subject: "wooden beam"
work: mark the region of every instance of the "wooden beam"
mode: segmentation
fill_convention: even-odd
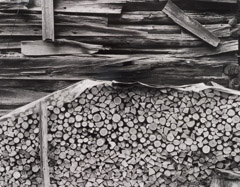
[[[40,113],[40,147],[41,165],[42,185],[42,187],[50,187],[50,178],[49,174],[48,157],[48,139],[47,135],[48,131],[47,112],[47,106],[45,102],[46,101],[41,101],[39,105]]]
[[[220,39],[215,36],[200,24],[200,23],[193,19],[189,17],[180,9],[170,0],[169,0],[165,7],[164,6],[163,12],[167,14],[171,19],[179,25],[186,29],[195,35],[211,45],[215,47],[217,47],[220,42]]]
[[[53,0],[42,0],[42,39],[45,40],[50,40],[54,41],[55,40],[54,31],[54,9]]]

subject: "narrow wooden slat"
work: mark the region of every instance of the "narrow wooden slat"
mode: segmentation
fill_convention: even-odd
[[[50,40],[54,41],[55,40],[54,31],[54,9],[53,0],[42,0],[42,39],[45,40]]]
[[[171,19],[178,24],[192,33],[211,45],[215,47],[217,47],[220,42],[220,39],[215,36],[201,25],[200,23],[193,19],[189,17],[180,9],[170,0],[169,0],[165,7],[164,6],[163,12],[167,14]]]
[[[41,101],[39,105],[40,113],[40,142],[41,150],[40,148],[41,162],[41,167],[42,183],[43,187],[50,187],[49,167],[48,164],[48,136],[47,138],[48,130],[47,113],[47,106],[45,102],[46,101]]]

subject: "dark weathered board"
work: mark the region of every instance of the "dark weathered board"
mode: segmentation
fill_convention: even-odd
[[[219,54],[224,53],[233,52],[237,52],[238,50],[238,43],[237,39],[232,41],[228,41],[222,42],[217,48],[205,47],[207,46],[200,47],[186,48],[188,47],[182,48],[172,48],[154,49],[148,48],[150,49],[144,48],[110,48],[112,49],[102,51],[102,53],[123,54],[131,54],[135,53],[140,54],[170,54],[175,56],[176,57],[195,57],[210,56]]]

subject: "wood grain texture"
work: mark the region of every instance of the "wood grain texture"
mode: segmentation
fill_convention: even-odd
[[[191,36],[188,31],[183,30],[180,26],[176,25],[149,25],[151,24],[143,25],[127,25],[129,24],[124,25],[118,24],[114,24],[116,25],[111,25],[111,26],[119,28],[135,30],[149,32],[147,33],[154,34],[169,34],[186,33],[186,36]],[[204,27],[214,34],[215,36],[220,37],[230,37],[231,35],[230,26],[227,24],[209,24],[207,25],[203,25],[203,27]]]
[[[193,19],[189,17],[180,9],[170,0],[169,0],[165,7],[164,6],[163,12],[165,13],[175,22],[182,27],[186,29],[206,42],[215,47],[217,47],[220,41],[219,39],[201,25],[200,23]]]
[[[49,174],[48,157],[48,119],[47,108],[47,104],[43,101],[41,101],[39,105],[40,113],[40,134],[39,132],[40,138],[40,151],[41,163],[41,167],[42,183],[43,187],[50,187],[50,178]]]
[[[88,44],[69,40],[62,39],[58,39],[53,42],[39,41],[41,40],[35,41],[29,41],[31,42],[26,41],[21,42],[21,53],[26,56],[42,56],[61,55],[65,55],[84,54],[92,54],[97,53],[101,48],[102,50],[103,46],[99,45]]]
[[[137,31],[136,30],[122,29],[111,27],[101,26],[89,23],[90,24],[68,24],[65,23],[61,24],[55,24],[55,36],[57,37],[84,36],[145,36],[146,34],[145,32]],[[0,36],[30,36],[28,37],[35,36],[41,36],[42,34],[42,29],[40,24],[15,24],[14,26],[14,30],[12,29],[12,25],[5,24],[1,24],[0,27],[1,27],[1,31]]]
[[[0,9],[10,10],[13,9],[26,9],[26,5],[30,4],[29,3],[29,0],[1,0],[0,3]]]
[[[110,24],[114,23],[119,24],[161,24],[171,25],[175,24],[166,14],[161,11],[133,11],[129,12],[123,12],[120,16],[116,17],[109,17],[109,22]],[[236,16],[234,13],[223,13],[205,12],[203,13],[190,10],[192,11],[185,11],[185,14],[190,17],[198,21],[199,23],[204,24],[216,24],[223,23],[221,24],[227,23]]]
[[[92,2],[87,4],[79,1],[67,0],[69,1],[58,1],[54,2],[54,12],[61,13],[91,13],[96,15],[97,14],[120,14],[122,10],[122,6],[124,6],[120,3],[110,3],[112,2],[106,3],[96,3]],[[28,10],[36,11],[40,11],[41,3],[38,1],[40,0],[33,0],[30,5],[29,4]]]
[[[237,39],[232,41],[225,41],[220,44],[217,48],[207,47],[206,46],[202,47],[198,47],[186,48],[188,47],[182,48],[172,48],[154,49],[148,48],[150,49],[144,48],[114,48],[114,47],[110,49],[103,52],[103,53],[120,54],[135,54],[133,53],[142,54],[170,54],[175,56],[176,57],[204,57],[211,56],[224,53],[233,52],[237,52],[238,50],[238,43]]]
[[[55,40],[54,25],[54,7],[53,0],[41,0],[42,2],[42,39],[45,40],[49,40],[53,41]]]
[[[0,109],[4,111],[5,110],[14,109],[47,95],[52,92],[66,87],[78,81],[86,79],[107,80],[114,80],[126,82],[136,81],[140,81],[147,84],[158,85],[180,85],[197,83],[202,82],[207,83],[210,81],[214,81],[222,85],[227,86],[228,84],[228,78],[222,76],[223,68],[230,63],[237,64],[237,59],[233,54],[209,57],[189,58],[174,57],[173,55],[155,55],[109,55],[100,57],[65,57],[15,58],[0,58],[0,86],[1,90],[11,90],[11,94],[8,92],[0,98],[1,104]]]
[[[54,15],[54,22],[58,24],[74,24],[72,25],[79,24],[93,24],[101,26],[107,26],[108,18],[107,16],[84,15],[71,15],[63,14],[59,13]],[[22,24],[41,24],[42,22],[42,15],[38,13],[29,11],[31,12],[21,12],[21,14],[18,14],[10,12],[0,12],[0,23],[5,24],[11,24],[11,25],[15,23]]]

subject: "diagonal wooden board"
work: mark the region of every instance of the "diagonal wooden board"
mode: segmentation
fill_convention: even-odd
[[[220,39],[218,38],[201,25],[199,22],[193,19],[188,16],[178,7],[170,0],[169,0],[165,6],[163,10],[163,12],[169,16],[173,21],[179,25],[192,33],[206,42],[215,47],[216,47],[219,45],[220,41]]]

